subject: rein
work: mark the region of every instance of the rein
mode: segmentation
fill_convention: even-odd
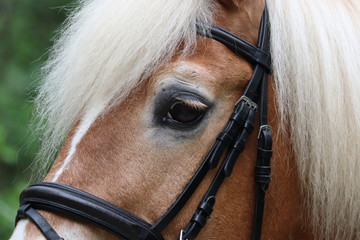
[[[254,65],[254,72],[243,95],[237,102],[230,118],[225,126],[218,136],[215,143],[194,175],[175,201],[158,221],[152,225],[140,218],[95,196],[69,186],[53,182],[43,182],[31,185],[20,194],[20,207],[16,218],[16,222],[23,218],[30,218],[38,227],[47,240],[58,240],[62,239],[41,214],[36,209],[40,209],[55,212],[87,221],[126,240],[163,240],[161,233],[181,210],[205,177],[209,170],[216,168],[222,156],[226,155],[209,187],[188,224],[180,232],[179,240],[190,240],[195,239],[210,217],[215,203],[216,195],[225,178],[231,175],[233,167],[244,148],[248,138],[253,130],[257,111],[259,108],[259,123],[257,159],[255,169],[255,180],[256,184],[254,216],[251,240],[257,240],[261,238],[261,234],[266,191],[270,182],[270,160],[272,153],[272,143],[271,128],[268,124],[267,113],[267,106],[268,76],[271,70],[270,45],[270,35],[268,14],[265,6],[261,21],[257,47],[249,43],[219,27],[211,25],[210,33],[202,36],[219,41],[239,56],[245,57],[248,61]]]

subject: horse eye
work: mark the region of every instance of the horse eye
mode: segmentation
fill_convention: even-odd
[[[202,118],[202,117],[206,111],[207,108],[201,103],[200,107],[195,105],[196,104],[189,104],[185,102],[181,101],[177,101],[172,104],[167,114],[167,119],[170,119],[179,123],[191,123],[196,121]]]

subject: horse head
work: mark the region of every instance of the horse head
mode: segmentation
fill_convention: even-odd
[[[360,200],[360,190],[350,186],[343,188],[349,199],[333,200],[348,178],[358,187],[359,177],[354,174],[359,165],[353,158],[359,155],[359,141],[354,142],[358,149],[351,147],[348,140],[338,145],[333,145],[348,136],[351,140],[360,140],[350,129],[359,130],[359,110],[353,110],[358,98],[355,89],[360,90],[360,85],[351,79],[359,70],[348,71],[338,62],[327,64],[329,51],[325,47],[316,52],[312,47],[328,36],[332,29],[321,22],[317,25],[315,16],[329,17],[316,11],[316,6],[285,1],[268,1],[269,17],[264,1],[230,0],[212,1],[188,0],[164,1],[160,0],[126,1],[103,0],[99,1],[83,1],[67,22],[45,68],[45,81],[37,98],[40,128],[44,129],[44,142],[40,157],[47,162],[56,155],[54,162],[42,183],[32,186],[22,193],[22,206],[12,239],[37,239],[52,236],[68,239],[191,239],[260,239],[260,232],[263,239],[311,239],[320,234],[326,237],[359,236],[359,218],[350,211]],[[347,49],[348,44],[339,44],[340,37],[324,45],[329,48],[346,49],[345,62],[352,58],[360,49]],[[339,2],[339,11],[327,4],[323,7],[338,13],[342,22],[351,23],[360,7],[354,7],[349,18],[340,14],[348,11]],[[343,123],[346,134],[340,133],[339,128],[329,120],[330,113],[334,113]],[[349,23],[342,36],[359,36],[359,29]],[[340,167],[339,158],[346,154],[347,167]],[[341,74],[344,79],[341,84],[335,83],[336,74]],[[331,156],[333,167],[321,164]],[[340,217],[335,217],[331,208],[340,209]],[[322,86],[328,77],[333,87]],[[335,101],[342,101],[343,107],[332,106]],[[322,73],[332,67],[332,76]],[[323,32],[316,32],[306,27],[313,26]],[[336,134],[323,127],[327,123]],[[307,118],[314,120],[313,125],[307,123]],[[271,155],[271,184],[269,188]],[[273,69],[270,63],[270,44]],[[343,207],[338,206],[340,201],[345,201]],[[330,215],[336,220],[326,221]],[[343,224],[351,218],[352,224]],[[334,86],[341,86],[336,93]],[[345,113],[352,113],[348,120]],[[310,71],[311,65],[318,70]],[[344,98],[346,92],[352,97]]]

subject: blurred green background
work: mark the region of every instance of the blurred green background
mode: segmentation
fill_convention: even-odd
[[[35,94],[35,89],[39,80],[39,70],[47,57],[46,53],[52,42],[56,30],[64,20],[73,1],[67,0],[0,0],[0,210],[0,239],[8,239],[14,227],[14,221],[18,205],[18,196],[22,189],[26,187],[29,181],[31,171],[29,167],[36,154],[38,147],[37,141],[33,139],[29,125],[32,115],[33,106],[31,102]]]

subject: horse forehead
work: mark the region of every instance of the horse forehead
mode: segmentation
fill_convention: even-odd
[[[159,75],[155,76],[155,87],[161,85],[164,80],[162,76],[167,75],[173,76],[175,78],[181,78],[183,81],[193,85],[206,88],[211,93],[215,95],[222,92],[228,92],[235,89],[243,89],[247,82],[250,78],[253,70],[251,65],[243,59],[237,56],[221,44],[213,40],[206,40],[205,46],[199,47],[197,53],[185,59],[179,61],[175,61],[169,64],[166,71],[160,71]]]
[[[265,1],[261,0],[221,0],[220,3],[222,7],[218,8],[215,14],[215,24],[229,31],[245,40],[254,45],[256,45],[258,37],[258,30],[260,25],[260,21],[264,7]]]

